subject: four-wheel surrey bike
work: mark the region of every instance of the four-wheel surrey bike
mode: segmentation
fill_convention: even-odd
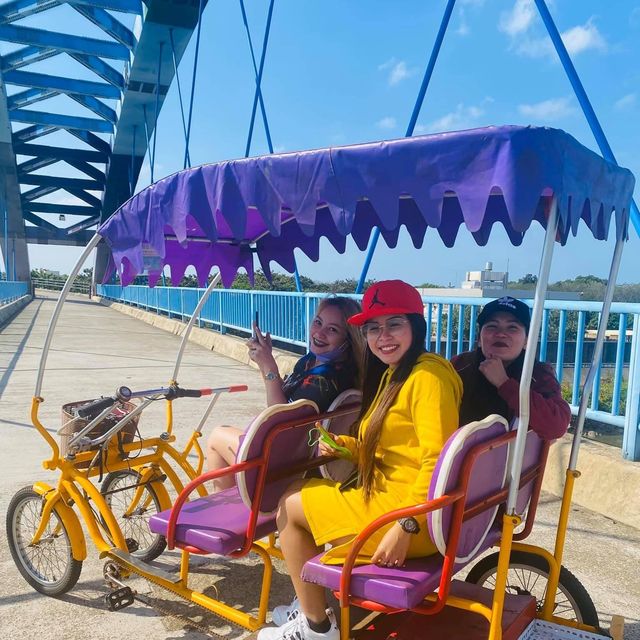
[[[597,613],[586,591],[562,563],[584,419],[601,354],[618,266],[627,235],[634,180],[630,172],[604,160],[562,131],[544,128],[504,126],[219,163],[186,170],[161,180],[134,196],[99,228],[61,292],[44,345],[32,406],[32,423],[53,449],[44,468],[60,473],[56,487],[38,481],[14,495],[7,517],[9,544],[18,568],[34,589],[53,596],[73,587],[88,551],[80,519],[107,565],[106,572],[118,589],[110,595],[113,609],[131,601],[122,580],[135,573],[248,629],[257,629],[266,621],[278,498],[292,479],[324,461],[309,458],[306,433],[318,416],[313,407],[285,405],[255,418],[234,466],[202,476],[186,462],[186,453],[197,446],[198,429],[181,454],[170,445],[173,402],[182,395],[220,394],[240,387],[184,391],[173,381],[167,388],[134,392],[122,388],[113,397],[71,408],[71,419],[86,420],[80,431],[70,430],[64,453],[38,419],[43,371],[60,308],[85,258],[104,239],[123,286],[145,269],[153,285],[165,264],[178,279],[186,264],[194,264],[205,279],[214,264],[220,269],[190,320],[187,334],[207,297],[220,279],[228,286],[241,266],[252,275],[256,255],[267,276],[272,259],[291,272],[296,248],[316,260],[321,237],[342,253],[348,235],[364,250],[374,229],[393,247],[403,225],[418,247],[429,228],[451,247],[463,223],[479,244],[485,244],[494,225],[500,223],[515,246],[534,222],[542,225],[545,237],[520,388],[520,413],[514,430],[496,415],[458,430],[443,450],[424,503],[391,512],[371,523],[356,538],[343,567],[324,565],[318,557],[306,563],[302,578],[333,589],[341,605],[341,640],[444,637],[462,633],[465,637],[507,638],[568,637],[599,638]],[[583,386],[553,552],[524,542],[532,528],[548,448],[529,430],[529,390],[554,244],[563,243],[584,224],[596,239],[605,239],[614,221],[616,241],[590,369]],[[242,603],[224,603],[189,588],[189,558],[195,554],[217,554],[234,558],[252,552],[263,558],[264,570],[257,616],[241,611]],[[372,531],[401,517],[425,513],[439,554],[392,568],[354,565],[358,551]],[[153,399],[166,398],[169,428],[158,436],[135,443],[126,430]],[[181,550],[179,575],[168,574],[143,562],[161,553],[166,541],[167,548]],[[207,495],[203,483],[224,474],[234,474],[238,485],[227,493]],[[379,613],[362,628],[350,624],[350,606]],[[492,545],[499,549],[473,566],[466,583],[453,579],[458,570],[472,564]],[[356,414],[357,407],[347,406],[321,418],[333,419]],[[170,462],[182,468],[192,480],[183,488]],[[167,481],[180,492],[172,507],[166,486]],[[101,468],[110,471],[101,487],[93,483]],[[172,380],[176,381],[184,340]]]

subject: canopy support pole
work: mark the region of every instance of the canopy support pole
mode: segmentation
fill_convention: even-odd
[[[434,70],[444,37],[446,33],[456,0],[448,0],[445,10],[423,78],[421,85],[405,136],[410,137],[413,135],[417,120]],[[380,230],[376,227],[374,230],[367,254],[356,289],[355,293],[362,293],[368,272],[380,235]]]
[[[556,196],[552,197],[547,217],[547,224],[537,283],[536,288],[519,389],[519,413],[517,423],[517,433],[514,445],[514,451],[510,468],[508,472],[509,491],[506,510],[507,515],[515,514],[520,479],[530,415],[530,386],[536,355],[536,351],[543,313],[558,223],[558,210]]]
[[[609,276],[604,296],[592,358],[589,370],[582,388],[571,452],[568,467],[568,471],[576,471],[578,455],[586,415],[587,407],[593,388],[594,381],[598,371],[598,364],[602,355],[607,325],[616,282],[624,245],[624,229],[617,229],[618,235],[610,268]]]
[[[81,268],[94,248],[98,245],[102,238],[97,232],[86,246],[74,267],[68,277],[61,291],[49,323],[43,346],[38,369],[34,394],[34,397],[40,397],[46,363],[54,331],[64,302],[67,297],[74,282]]]
[[[198,303],[185,329],[176,359],[175,365],[171,380],[173,382],[177,382],[177,378],[181,364],[182,358],[192,329],[196,321],[199,317],[202,309],[205,303],[214,289],[221,280],[221,272],[218,272],[213,278]]]
[[[546,4],[545,0],[534,0],[537,8],[565,71],[600,150],[605,159],[619,166],[579,77]],[[631,209],[631,220],[638,235],[640,236],[640,212],[636,203],[632,198]]]

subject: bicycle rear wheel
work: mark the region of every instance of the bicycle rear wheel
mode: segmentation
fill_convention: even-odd
[[[32,486],[21,488],[12,498],[7,511],[6,524],[8,543],[12,557],[18,569],[27,582],[36,590],[46,595],[55,597],[66,593],[77,583],[82,569],[82,562],[73,558],[67,526],[61,513],[55,505],[44,532],[37,544],[32,544],[33,537],[40,524],[44,502],[42,496],[35,492]]]
[[[548,562],[542,557],[531,552],[511,551],[506,589],[508,593],[520,595],[525,594],[536,597],[538,612],[542,609],[546,594],[549,571]],[[598,628],[599,624],[597,612],[592,600],[585,588],[571,572],[562,566],[560,572],[559,582],[554,601],[553,615]],[[469,573],[465,581],[489,588],[495,588],[499,553],[493,553],[480,560]]]
[[[142,560],[148,562],[160,556],[166,547],[166,541],[163,536],[151,532],[148,526],[149,517],[162,510],[160,502],[156,492],[150,483],[146,483],[142,489],[142,494],[134,505],[141,475],[131,469],[108,473],[102,483],[100,490],[116,519],[128,544],[132,545],[136,548],[131,554]]]

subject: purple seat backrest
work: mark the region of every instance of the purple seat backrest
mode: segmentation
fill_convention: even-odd
[[[308,431],[312,427],[318,414],[317,404],[309,400],[302,399],[291,403],[271,406],[260,413],[251,423],[242,441],[236,456],[236,463],[244,462],[261,456],[266,437],[274,427],[285,422],[309,418],[309,428],[300,428],[288,429],[276,435],[273,441],[268,464],[268,473],[285,469],[307,460],[314,454],[314,448],[308,445]],[[280,497],[295,478],[291,476],[266,484],[259,509],[261,514],[269,514],[276,510]],[[241,497],[247,508],[251,509],[253,496],[258,481],[259,467],[236,474],[236,482]]]
[[[505,434],[509,429],[507,421],[499,415],[491,415],[483,420],[468,424],[454,432],[442,449],[432,476],[428,496],[430,500],[446,495],[460,486],[462,465],[467,455],[474,446]],[[508,444],[504,445],[485,452],[477,458],[470,475],[466,499],[466,505],[472,505],[504,488],[507,476]],[[478,552],[495,519],[499,504],[463,522],[455,562],[467,562]],[[427,519],[430,536],[440,553],[445,555],[454,507],[449,506],[442,509],[429,513]]]
[[[321,475],[325,478],[338,482],[342,482],[350,476],[354,469],[354,463],[347,459],[336,458],[336,459],[320,467]],[[333,418],[326,418],[322,423],[324,428],[331,433],[338,435],[349,435],[352,426],[359,414],[355,412]],[[344,405],[361,403],[362,393],[356,389],[348,389],[339,394],[330,406],[328,411],[332,411],[337,409]]]

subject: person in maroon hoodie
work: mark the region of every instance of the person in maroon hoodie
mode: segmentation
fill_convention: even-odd
[[[486,304],[477,319],[480,330],[479,345],[477,349],[454,356],[451,361],[463,381],[463,396],[460,411],[460,426],[483,419],[490,414],[498,414],[510,421],[519,414],[519,388],[530,321],[530,311],[528,306],[520,300],[506,296]],[[562,398],[560,386],[551,367],[547,364],[535,361],[530,390],[530,428],[543,439],[550,440],[561,437],[568,429],[571,413],[568,403]]]

